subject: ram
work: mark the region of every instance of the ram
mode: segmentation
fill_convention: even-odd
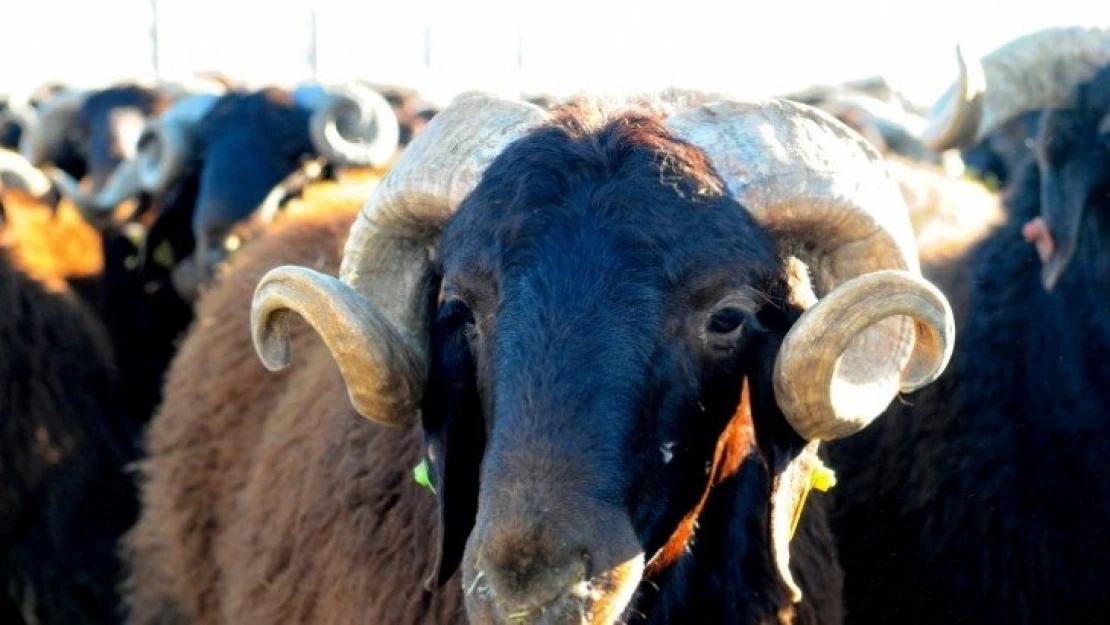
[[[164,408],[150,426],[140,522],[127,542],[132,623],[461,622],[521,623],[754,621],[838,622],[841,579],[819,495],[801,513],[805,493],[820,475],[817,444],[861,430],[898,392],[929,383],[946,365],[952,333],[951,312],[943,296],[921,277],[905,206],[875,151],[850,130],[821,112],[785,101],[721,102],[675,110],[653,101],[610,107],[578,102],[549,113],[534,105],[467,93],[434,118],[379,185],[342,240],[346,221],[288,228],[242,249],[231,272],[200,300],[200,317],[169,374]],[[422,492],[409,475],[415,465],[436,495]],[[269,376],[250,358],[256,348],[267,368],[291,370]]]
[[[64,171],[54,169],[48,176],[8,153],[0,162],[0,175],[50,206],[57,206],[60,197],[75,205],[101,232],[95,252],[102,255],[101,274],[82,293],[108,326],[122,385],[130,390],[125,397],[125,412],[138,422],[146,422],[160,400],[164,373],[193,317],[192,302],[198,289],[208,281],[236,238],[235,233],[260,212],[260,205],[274,186],[300,167],[303,159],[322,154],[331,163],[349,165],[374,164],[391,155],[396,145],[396,124],[383,100],[384,111],[366,108],[364,101],[331,92],[318,87],[294,93],[271,90],[183,96],[154,120],[147,120],[140,130],[135,154],[108,161],[104,184],[84,188]],[[120,203],[138,197],[139,203],[131,215],[120,209]],[[349,140],[347,135],[369,132],[371,141]],[[94,151],[110,151],[98,142],[93,142]],[[96,104],[89,95],[82,106]],[[204,253],[195,254],[198,240]]]
[[[889,414],[862,435],[830,445],[830,454],[839,476],[835,527],[846,574],[846,611],[858,623],[1015,623],[1082,622],[1108,610],[1110,486],[1104,461],[1110,451],[1110,391],[1108,303],[1107,220],[1110,208],[1110,32],[1102,28],[1044,30],[1016,40],[986,58],[979,72],[987,77],[980,125],[971,130],[981,139],[1029,110],[1044,109],[1033,152],[1005,193],[1005,220],[963,255],[924,269],[954,302],[959,334],[951,365],[937,383],[892,405]]]
[[[968,61],[962,49],[957,47],[958,79],[930,110],[927,123],[919,139],[933,151],[959,150],[963,161],[971,173],[997,188],[1006,188],[1027,161],[1034,157],[1033,147],[1042,113],[1058,104],[1058,99],[1049,96],[1044,107],[1024,107],[1025,98],[1011,98],[1011,93],[985,87],[996,76],[984,74],[984,68],[1002,68],[1015,62],[1010,48],[1002,47],[980,60]],[[1046,95],[1044,90],[1059,82],[1075,84],[1075,70],[1084,71],[1087,65],[1079,58],[1080,63],[1073,65],[1066,62],[1059,67],[1044,67],[1045,76],[1036,78],[1027,89],[1038,96]],[[998,119],[984,115],[997,115]],[[1082,29],[1071,29],[1075,33]],[[1020,112],[1013,111],[1020,106]]]
[[[177,101],[198,92],[220,92],[223,86],[201,80],[187,84],[173,83],[143,84],[136,82],[123,82],[96,89],[58,89],[42,102],[29,117],[20,139],[20,151],[32,165],[56,167],[65,177],[76,180],[89,179],[89,190],[76,198],[82,209],[92,197],[113,198],[112,207],[130,196],[135,177],[125,175],[131,170],[118,171],[120,163],[135,156],[143,129],[147,123]]]
[[[226,255],[230,231],[257,211],[275,185],[299,169],[306,159],[319,156],[335,167],[382,167],[392,158],[398,142],[398,123],[385,99],[367,88],[326,89],[316,84],[290,92],[275,88],[218,95],[195,95],[177,103],[144,130],[136,158],[124,162],[113,175],[135,181],[124,197],[143,191],[159,204],[149,236],[159,234],[169,240],[147,240],[146,249],[154,251],[165,241],[171,251],[165,265],[175,291],[188,302],[196,296],[196,289],[210,278],[215,267]],[[106,217],[119,201],[114,195],[103,202],[95,199],[82,203],[92,212]],[[71,183],[65,186],[67,193],[78,199],[84,194]]]

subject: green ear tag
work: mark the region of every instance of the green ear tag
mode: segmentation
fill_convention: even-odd
[[[172,269],[175,261],[175,255],[171,244],[167,240],[158,245],[155,249],[152,255],[154,261],[165,268]]]
[[[420,463],[413,468],[413,477],[415,482],[421,486],[429,490],[431,493],[436,494],[435,488],[431,481],[429,465],[427,458],[423,458]]]

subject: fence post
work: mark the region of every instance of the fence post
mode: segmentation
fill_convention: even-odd
[[[161,80],[159,49],[159,4],[158,0],[150,0],[151,18],[150,36],[151,50],[151,64],[155,80]]]
[[[427,18],[425,23],[424,36],[424,63],[426,68],[430,69],[432,64],[431,45],[431,36],[432,28],[431,19]]]

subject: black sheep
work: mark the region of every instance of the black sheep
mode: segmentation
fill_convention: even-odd
[[[946,301],[919,276],[906,209],[878,154],[855,133],[818,110],[784,101],[708,104],[681,109],[635,102],[609,109],[587,101],[560,106],[552,113],[526,103],[467,93],[434,118],[403,154],[351,225],[345,246],[339,223],[292,225],[246,246],[199,304],[199,318],[169,373],[164,408],[150,425],[141,517],[129,540],[131,622],[269,623],[274,622],[520,623],[839,622],[840,576],[820,494],[798,509],[816,471],[816,441],[850,435],[883,409],[898,389],[929,383],[947,361],[951,320]],[[252,337],[240,316],[256,283],[251,315],[254,347],[271,370],[294,364],[282,375],[267,374],[250,358]],[[423,492],[409,478],[413,465],[422,466],[436,495]],[[919,318],[918,333],[893,314]],[[829,390],[844,384],[857,391],[841,396]]]
[[[1062,80],[1054,94],[1022,95],[1023,86],[987,80],[995,89],[1011,88],[1008,115],[1045,107],[1032,153],[1005,191],[1006,220],[961,257],[927,270],[953,301],[959,333],[951,365],[937,383],[894,404],[881,422],[861,435],[829,446],[839,478],[835,524],[846,574],[846,608],[849,623],[1088,623],[1110,610],[1110,475],[1105,461],[1110,455],[1110,367],[1110,254],[1106,239],[1110,226],[1110,64],[1110,42],[1106,33],[1083,40],[1064,30],[1011,53],[1014,59],[1059,68],[1062,54],[1078,57],[1069,71],[1086,78],[1082,85]],[[1019,78],[1026,72],[1043,75],[1043,70],[1014,64],[1009,75]],[[994,109],[990,116],[999,126],[1009,120]]]
[[[119,391],[104,329],[75,295],[50,291],[15,268],[4,251],[0,249],[0,623],[85,624],[119,622],[116,588],[119,570],[115,541],[135,520],[137,509],[131,477],[124,472],[124,465],[137,457],[133,442],[136,434],[127,420],[118,418],[115,408]]]

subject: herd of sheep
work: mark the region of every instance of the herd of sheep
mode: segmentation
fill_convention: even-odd
[[[361,83],[249,90],[226,79],[76,89],[53,84],[0,114],[0,624],[529,623],[1095,623],[1110,607],[1110,287],[1110,78],[1110,28],[1069,27],[1037,30],[977,60],[958,55],[958,75],[930,111],[917,110],[882,83],[864,81],[754,101],[680,90],[626,98],[512,99],[469,91],[436,108],[414,93]]]

